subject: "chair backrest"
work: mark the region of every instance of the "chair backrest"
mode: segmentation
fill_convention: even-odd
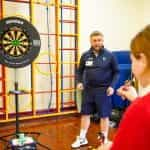
[[[124,51],[114,51],[112,52],[116,58],[119,64],[131,64],[130,56],[130,52],[126,50]]]
[[[119,65],[120,73],[120,77],[117,83],[116,84],[116,89],[117,89],[122,85],[123,85],[126,80],[130,79],[131,73],[131,67],[130,52],[128,51],[113,51],[113,53],[117,60]],[[129,102],[127,101],[123,101],[122,98],[115,93],[112,97],[112,104],[113,108],[116,108],[123,109],[129,105]]]

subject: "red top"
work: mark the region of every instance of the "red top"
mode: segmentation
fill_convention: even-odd
[[[139,98],[134,102],[129,107],[124,115],[119,128],[112,147],[111,150],[150,150],[150,93],[145,96],[140,98]]]

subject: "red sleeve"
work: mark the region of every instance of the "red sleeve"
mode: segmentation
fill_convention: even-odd
[[[140,99],[142,100],[138,100],[130,106],[124,115],[123,119],[122,120],[116,136],[114,140],[113,146],[112,146],[111,150],[150,150],[150,115],[150,106],[148,106],[149,108],[145,108],[145,105],[148,105],[141,102],[144,100]],[[148,104],[150,105],[150,103]]]

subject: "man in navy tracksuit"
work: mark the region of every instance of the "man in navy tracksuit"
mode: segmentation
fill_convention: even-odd
[[[83,145],[89,144],[86,138],[86,134],[90,125],[90,115],[95,113],[96,111],[101,119],[100,124],[101,134],[102,132],[105,137],[105,141],[103,142],[107,143],[107,139],[109,127],[109,117],[111,113],[111,95],[113,95],[114,91],[114,86],[119,76],[119,72],[118,65],[112,53],[106,50],[103,45],[103,34],[98,31],[94,31],[90,36],[91,48],[81,56],[78,72],[77,74],[78,78],[78,83],[77,88],[81,90],[83,90],[83,99],[81,113],[82,114],[81,121],[81,127],[80,134],[72,145],[72,148],[77,148]]]

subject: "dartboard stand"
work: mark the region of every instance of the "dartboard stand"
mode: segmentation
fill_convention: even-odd
[[[9,94],[11,94],[15,96],[15,110],[16,116],[15,114],[16,119],[15,126],[15,133],[7,135],[0,137],[0,141],[6,142],[7,143],[6,148],[6,150],[12,149],[11,148],[11,141],[14,139],[8,140],[4,139],[10,137],[11,137],[11,136],[15,138],[19,138],[20,133],[21,134],[32,135],[40,136],[42,134],[39,132],[21,132],[20,129],[19,114],[19,95],[21,94],[25,94],[26,92],[27,91],[19,90],[19,84],[17,80],[17,73],[18,69],[15,68],[14,70],[15,72],[14,90],[9,91]],[[44,148],[45,149],[49,150],[51,149],[46,146],[42,144],[37,141],[36,140],[36,145],[40,145],[39,146]]]
[[[10,149],[13,150],[18,150],[18,148],[13,149],[12,146],[12,141],[16,139],[19,141],[22,133],[27,135],[30,134],[39,136],[42,133],[36,132],[21,132],[19,128],[19,123],[20,125],[19,118],[19,95],[24,93],[25,95],[26,91],[19,90],[19,84],[17,76],[18,76],[18,69],[26,66],[32,63],[34,60],[38,55],[40,51],[41,43],[40,36],[35,27],[25,19],[17,17],[8,17],[1,20],[0,21],[0,64],[2,64],[8,67],[13,68],[14,68],[15,76],[14,86],[14,90],[9,91],[9,94],[14,95],[15,99],[16,123],[16,129],[15,133],[8,135],[7,135],[0,137],[0,141],[6,142],[6,150]],[[37,141],[33,141],[34,145],[37,150],[36,145],[38,145],[43,148],[49,150],[51,149],[43,145]],[[7,140],[9,137],[13,137],[13,139]],[[23,144],[24,146],[24,141]]]

